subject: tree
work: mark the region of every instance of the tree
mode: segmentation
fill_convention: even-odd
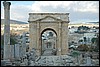
[[[92,38],[91,41],[93,43],[95,43],[97,40],[97,38]]]
[[[77,51],[73,51],[72,54],[73,57],[76,57],[81,54]]]
[[[98,38],[92,38],[91,40],[92,44],[95,44],[95,48],[94,51],[98,51],[99,49],[99,36],[96,37]]]
[[[79,39],[79,42],[83,42],[82,38],[80,41]]]
[[[86,33],[88,29],[89,30],[91,28],[81,25],[83,26],[79,26],[77,30],[78,33],[83,34],[81,33]]]
[[[96,42],[97,46],[96,45],[98,51],[99,49],[99,36],[98,34]]]
[[[85,43],[85,45],[87,41],[86,37],[83,37]]]
[[[87,45],[83,44],[81,46],[80,44],[77,48],[77,50],[82,51],[88,51],[89,49],[89,47]]]
[[[77,58],[77,61],[79,65],[78,55],[79,57],[80,53],[77,51],[73,51],[72,54],[73,57]]]
[[[77,42],[82,42],[83,44],[83,40],[82,39]]]

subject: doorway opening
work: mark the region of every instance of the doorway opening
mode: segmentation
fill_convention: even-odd
[[[49,56],[54,55],[58,54],[57,53],[56,49],[57,45],[57,36],[56,32],[52,29],[48,28],[48,29],[43,30],[41,34],[41,55]]]

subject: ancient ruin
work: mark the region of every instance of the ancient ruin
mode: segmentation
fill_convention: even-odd
[[[55,33],[56,34],[55,43],[47,42],[46,46],[47,45],[49,44],[52,46],[50,47],[51,49],[50,51],[49,48],[46,50],[53,52],[51,51],[56,50],[56,55],[58,56],[62,55],[66,55],[68,51],[68,34],[67,36],[68,32],[68,28],[69,18],[69,13],[29,13],[29,20],[28,18],[29,25],[30,39],[30,43],[29,45],[31,51],[32,48],[36,49],[37,53],[36,51],[37,55],[42,55],[43,51],[42,52],[43,48],[43,45],[45,45],[41,43],[43,43],[42,36],[42,35],[45,31],[49,30]]]

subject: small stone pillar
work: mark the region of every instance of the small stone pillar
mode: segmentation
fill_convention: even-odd
[[[23,57],[26,53],[26,33],[24,31],[22,41],[22,55]]]

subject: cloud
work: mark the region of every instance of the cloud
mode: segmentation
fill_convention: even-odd
[[[70,13],[70,21],[73,22],[79,22],[84,21],[82,22],[91,21],[98,21],[99,17],[99,1],[38,1],[40,2],[36,1],[33,5],[32,3],[32,8],[33,12],[41,12],[39,13],[44,12],[63,12],[68,13],[66,12]]]
[[[19,5],[17,6],[11,6],[11,19],[16,18],[14,19],[26,21],[27,23],[29,14],[30,10],[31,11],[30,7],[32,6]]]
[[[73,22],[78,22],[76,23],[80,22],[79,23],[83,22],[94,21],[98,21],[99,19],[99,14],[98,13],[90,12],[79,12],[75,11],[77,12],[70,12],[70,21]]]
[[[34,12],[47,12],[48,11],[48,12],[51,12],[51,10],[50,9],[53,9],[52,11],[54,11],[59,9],[59,11],[56,11],[56,12],[62,12],[62,11],[60,11],[60,9],[59,8],[61,8],[64,9],[64,12],[71,9],[72,8],[74,11],[79,11],[79,12],[98,12],[98,9],[99,9],[99,2],[98,1],[37,1],[32,5],[32,9]],[[56,9],[54,10],[54,9]]]
[[[29,13],[30,11],[31,13],[31,6],[30,5],[24,6],[26,5],[13,5],[13,3],[10,7],[10,19],[16,20],[23,21],[27,22],[28,21]],[[1,18],[4,19],[4,8],[1,8]]]
[[[83,1],[85,2],[81,1],[80,2],[76,2],[76,6],[73,7],[75,7],[74,10],[80,12],[91,12],[98,13],[99,9],[99,2],[95,1]]]
[[[84,21],[82,22],[91,21],[98,21],[99,19],[99,1],[36,1],[32,4],[28,5],[24,5],[24,3],[21,4],[23,5],[17,5],[17,6],[13,4],[12,3],[11,8],[10,12],[11,10],[10,14],[11,12],[10,16],[12,20],[13,19],[27,22],[28,21],[29,13],[39,13],[37,12],[42,13],[51,12],[58,13],[56,12],[60,13],[64,13],[62,12],[66,13],[70,13],[69,16],[70,21],[71,23],[74,22],[79,22]],[[1,10],[1,17],[2,19],[4,14],[2,13],[4,12],[2,7]]]
[[[66,2],[68,1],[37,1],[33,4],[32,5],[32,10],[35,12],[54,12],[56,8],[57,9],[59,8],[57,7],[61,7],[64,8],[68,6],[72,3],[74,2],[70,1]],[[56,12],[58,12],[57,10]],[[59,12],[61,12],[60,10]]]

